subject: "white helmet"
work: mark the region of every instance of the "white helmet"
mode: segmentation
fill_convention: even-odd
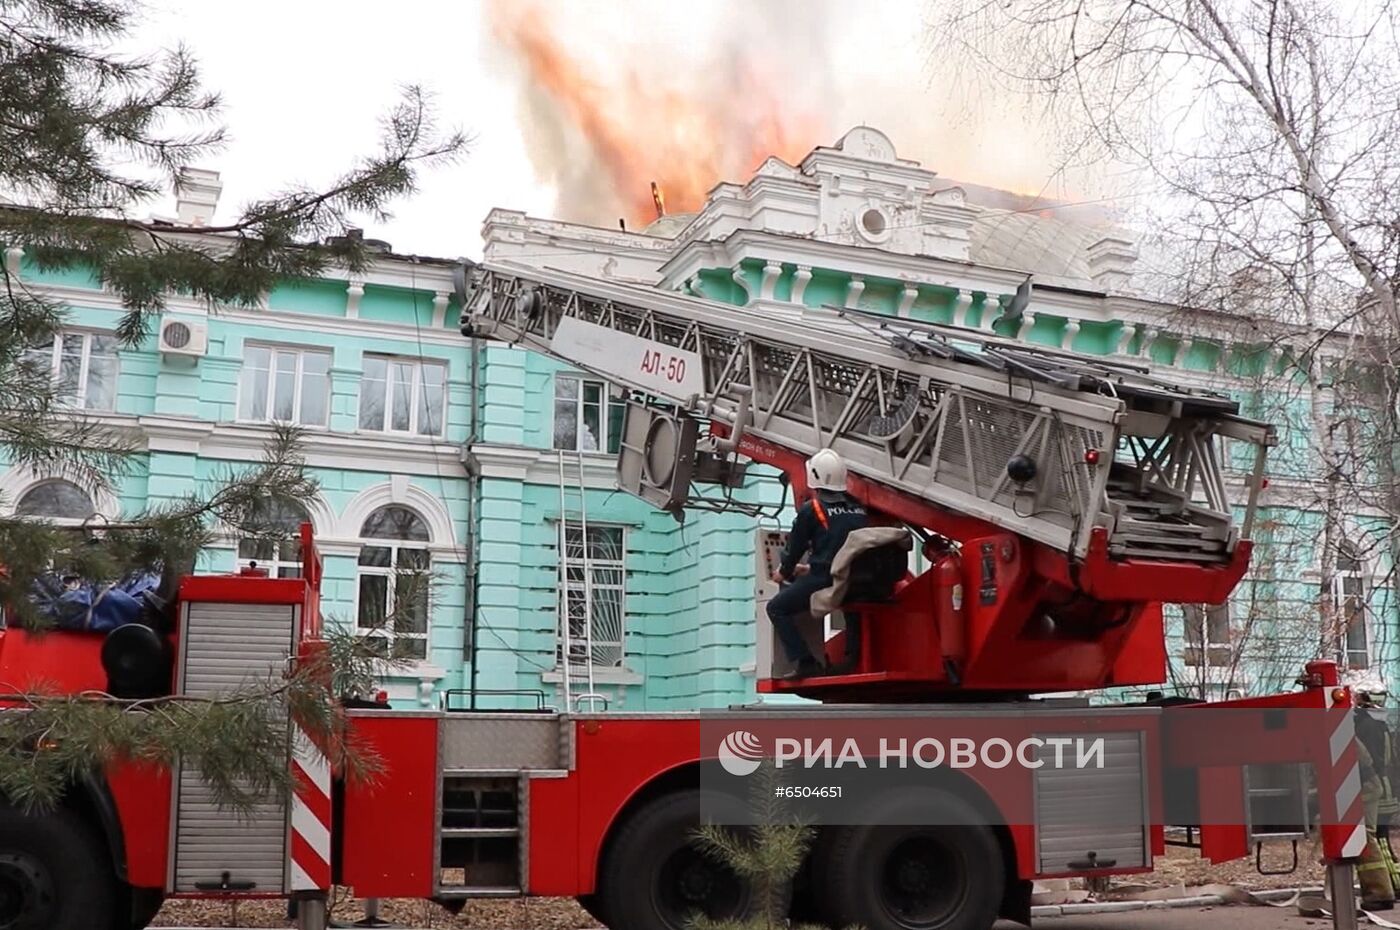
[[[827,448],[819,451],[806,462],[806,478],[809,488],[836,491],[846,491],[847,467],[842,457],[832,449]]]

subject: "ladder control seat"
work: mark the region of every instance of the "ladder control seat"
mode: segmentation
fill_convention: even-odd
[[[865,550],[853,559],[850,570],[850,581],[841,602],[843,608],[852,608],[867,604],[883,604],[892,602],[898,584],[908,576],[908,548],[898,543],[891,543]]]

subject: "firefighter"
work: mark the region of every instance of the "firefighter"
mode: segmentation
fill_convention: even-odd
[[[1383,709],[1384,692],[1359,691],[1357,697],[1356,728],[1357,738],[1366,748],[1372,760],[1378,783],[1376,787],[1376,832],[1380,856],[1385,863],[1394,888],[1400,891],[1400,869],[1390,842],[1390,830],[1400,812],[1400,802],[1395,793],[1400,756],[1396,751],[1395,738],[1385,718]]]
[[[1396,808],[1395,798],[1390,787],[1390,771],[1394,761],[1391,736],[1384,723],[1374,716],[1380,702],[1375,695],[1367,692],[1357,692],[1355,724],[1367,840],[1357,870],[1362,892],[1362,907],[1367,910],[1387,910],[1393,907],[1395,898],[1395,862],[1389,846],[1388,829]]]
[[[788,679],[806,678],[821,673],[823,666],[812,653],[798,627],[798,619],[810,612],[810,599],[814,593],[831,585],[831,564],[849,534],[868,525],[865,507],[846,494],[847,468],[841,456],[831,449],[821,449],[805,465],[807,484],[813,495],[798,511],[779,568],[772,573],[772,580],[783,587],[768,603],[767,612],[786,655],[795,668],[784,677]]]

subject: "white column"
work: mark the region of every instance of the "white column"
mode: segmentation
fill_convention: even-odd
[[[1219,358],[1218,368],[1221,373],[1228,373],[1230,363],[1236,350],[1236,344],[1232,341],[1225,341],[1222,346]]]
[[[982,308],[982,316],[979,328],[987,332],[993,332],[993,323],[1001,314],[1003,309],[999,298],[989,295],[983,299]]]
[[[703,296],[700,287],[700,275],[696,273],[686,280],[683,287],[685,293],[695,296]]]
[[[1176,352],[1173,359],[1173,366],[1178,367],[1183,366],[1186,358],[1194,342],[1193,337],[1189,335],[1184,335],[1179,342]]]
[[[910,310],[918,295],[918,289],[916,285],[910,284],[905,284],[901,294],[900,301],[896,310],[896,316],[907,318],[910,314]]]
[[[753,296],[743,275],[742,268],[736,265],[731,272],[731,278],[743,291],[745,296],[744,303],[746,304],[751,300]]]
[[[848,309],[854,309],[858,304],[859,299],[865,288],[865,283],[862,276],[856,275],[852,275],[849,282],[843,306]]]
[[[432,326],[436,329],[441,329],[445,324],[445,317],[448,306],[450,293],[446,291],[436,291],[433,300],[433,309]]]
[[[971,305],[973,298],[971,292],[965,289],[960,289],[954,303],[952,318],[953,325],[962,327],[967,325],[966,318],[967,312]]]
[[[1023,312],[1016,334],[1017,339],[1023,341],[1027,339],[1036,321],[1036,314],[1028,310]]]
[[[1119,355],[1127,355],[1132,339],[1137,332],[1137,325],[1133,323],[1124,322],[1117,342],[1113,353]]]
[[[1150,349],[1158,334],[1157,328],[1149,326],[1144,332],[1143,337],[1137,354],[1144,357],[1150,356]]]
[[[354,319],[358,318],[360,302],[364,294],[364,281],[352,278],[347,283],[347,297],[346,314],[347,318]]]
[[[812,272],[810,266],[804,265],[798,265],[794,274],[790,299],[792,303],[802,304],[806,289],[812,278]]]
[[[20,246],[10,246],[5,251],[5,266],[8,273],[12,276],[18,276],[20,273],[20,266],[24,251]]]
[[[1074,341],[1081,329],[1081,321],[1072,318],[1067,320],[1061,342],[1061,348],[1067,350],[1072,349]]]
[[[760,299],[772,300],[776,284],[782,272],[782,266],[780,262],[769,261],[764,264],[760,287]]]

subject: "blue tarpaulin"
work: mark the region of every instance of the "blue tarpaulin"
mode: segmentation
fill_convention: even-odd
[[[101,585],[49,575],[36,579],[32,598],[40,613],[62,629],[105,632],[140,619],[147,602],[145,595],[149,592],[153,595],[160,583],[160,575],[153,573],[132,576],[119,582]]]

